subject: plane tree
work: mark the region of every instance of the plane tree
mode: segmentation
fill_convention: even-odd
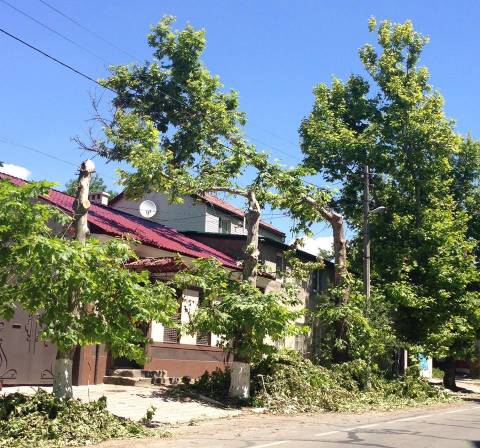
[[[478,327],[478,296],[473,287],[478,275],[475,268],[473,250],[477,244],[467,236],[469,218],[467,204],[475,203],[475,187],[470,178],[475,175],[475,148],[472,142],[466,142],[462,150],[461,139],[455,132],[453,121],[445,117],[443,96],[429,84],[428,68],[419,66],[420,56],[429,39],[414,30],[411,21],[399,24],[384,20],[378,26],[373,18],[369,23],[370,30],[377,33],[377,45],[366,45],[360,49],[360,58],[369,77],[352,76],[345,83],[335,78],[331,85],[321,84],[314,89],[315,100],[312,112],[301,124],[302,149],[305,155],[305,164],[325,176],[326,180],[341,183],[336,202],[360,238],[362,232],[362,167],[367,164],[373,171],[371,198],[375,204],[385,206],[385,211],[371,222],[373,280],[395,308],[395,328],[401,340],[412,348],[445,359],[445,384],[454,388],[453,358],[465,356],[472,349]],[[462,187],[455,183],[462,179],[471,186],[468,198],[461,195]],[[470,170],[462,169],[464,159],[471,161]]]
[[[270,162],[267,154],[259,151],[245,140],[242,129],[246,115],[238,110],[238,94],[233,91],[225,93],[218,77],[211,75],[200,59],[205,47],[205,33],[188,25],[182,30],[172,29],[173,17],[164,17],[147,38],[153,52],[152,60],[142,65],[115,66],[111,70],[111,76],[101,82],[115,93],[112,102],[114,114],[107,119],[96,110],[96,117],[103,127],[105,137],[82,144],[82,148],[94,151],[111,160],[127,162],[128,168],[119,170],[120,182],[125,188],[125,194],[132,198],[140,198],[146,193],[154,191],[165,193],[171,202],[180,202],[188,194],[223,193],[242,198],[246,204],[246,242],[242,260],[242,281],[256,289],[260,266],[259,251],[259,229],[262,209],[270,205],[286,207],[287,203],[278,199],[281,190],[287,190],[287,179],[297,182],[294,172],[283,178],[283,186],[277,185],[280,166]],[[248,394],[245,380],[240,384],[241,372],[248,371],[251,358],[246,351],[237,350],[232,369],[232,395],[244,396]],[[243,339],[249,330],[239,321],[231,346],[240,347],[245,345]],[[317,203],[324,203],[329,197],[328,192],[318,189],[312,192]]]

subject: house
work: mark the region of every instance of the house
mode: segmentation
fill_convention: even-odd
[[[116,210],[123,210],[158,223],[167,223],[189,238],[215,249],[235,259],[237,263],[241,263],[246,242],[245,211],[211,194],[184,196],[181,204],[171,204],[165,194],[153,192],[147,194],[139,200],[130,200],[122,193],[111,200],[109,205]],[[285,233],[265,221],[261,221],[259,231],[259,243],[260,259],[265,273],[270,273],[276,279],[266,282],[259,279],[259,287],[267,288],[279,288],[285,266],[284,253],[291,248],[285,242]],[[333,263],[324,259],[325,268],[313,273],[309,281],[302,285],[300,298],[305,308],[312,309],[318,304],[318,295],[326,290],[333,277]],[[313,349],[321,338],[321,325],[315,325],[309,338],[299,335],[276,344],[286,347],[313,354]],[[296,256],[303,261],[316,261],[316,256],[302,250],[296,250]],[[305,323],[300,319],[299,324]]]
[[[178,267],[173,258],[179,255],[184,265],[188,266],[193,259],[213,257],[228,269],[238,273],[240,279],[242,246],[245,241],[244,212],[237,208],[213,196],[187,198],[184,207],[171,206],[158,195],[149,195],[141,201],[128,201],[121,195],[113,200],[112,206],[107,205],[106,195],[94,192],[90,197],[92,204],[88,214],[88,221],[92,237],[104,241],[116,237],[129,236],[139,242],[133,248],[140,259],[128,264],[129,269],[148,270],[152,277],[161,281],[174,274]],[[216,345],[216,336],[212,334],[180,335],[175,328],[165,328],[161,323],[151,322],[147,332],[152,341],[146,348],[150,361],[142,366],[138,366],[125,359],[113,359],[102,346],[88,346],[77,350],[74,359],[73,379],[75,384],[102,383],[108,369],[120,367],[135,367],[147,370],[166,370],[169,376],[178,377],[186,375],[193,377],[199,376],[206,370],[225,367],[230,357]],[[0,322],[0,382],[4,384],[48,384],[52,382],[52,367],[57,348],[47,342],[39,341],[38,336],[40,329],[35,318],[18,307],[12,320]],[[260,248],[262,258],[268,271],[259,276],[257,285],[264,290],[280,287],[280,273],[284,266],[282,253],[289,247],[284,244],[284,234],[269,224],[262,222]],[[200,300],[200,290],[193,285],[183,291],[177,319],[185,322]],[[317,272],[307,284],[303,285],[302,299],[307,307],[318,288],[325,288],[328,275],[328,266],[326,272]],[[74,198],[62,192],[52,189],[42,200],[72,215]],[[279,344],[306,351],[307,343],[301,337]],[[25,181],[0,172],[0,178],[21,186]],[[311,255],[299,252],[299,256],[314,259]]]

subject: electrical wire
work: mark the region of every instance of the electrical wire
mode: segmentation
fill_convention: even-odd
[[[0,2],[19,13],[56,35],[75,46],[95,57],[108,65],[108,61],[101,56],[92,51],[73,40],[61,33],[52,28],[39,20],[5,0],[0,0]]]
[[[4,29],[0,27],[0,31],[4,34],[39,53],[60,65],[83,77],[88,80],[98,85],[103,88],[111,91],[115,93],[117,92],[109,87],[103,85],[93,78],[85,74],[79,70],[73,67],[68,64],[61,61],[53,56],[38,48],[18,37],[10,33]]]
[[[14,35],[1,28],[0,27],[0,32],[1,32],[43,55],[61,65],[105,89],[109,90],[115,93],[117,92],[115,90],[98,82],[98,81],[54,57]],[[189,107],[185,104],[169,94],[159,89],[158,90],[162,93],[168,98],[171,99],[181,105],[184,109]],[[315,187],[324,190],[326,189],[317,185],[312,182],[304,180],[304,183]],[[219,143],[221,146],[228,150],[231,150],[231,148],[220,141]],[[192,117],[196,117],[196,112],[188,111]],[[274,149],[279,152],[284,152],[276,148]],[[0,2],[5,2],[5,0],[0,0]],[[246,137],[251,138],[247,134]]]
[[[95,37],[108,45],[113,48],[134,59],[138,59],[134,55],[123,49],[107,39],[83,25],[79,22],[57,8],[50,4],[44,0],[38,0],[43,4],[61,16],[62,16],[77,26]]]
[[[55,12],[89,33],[125,54],[135,59],[138,59],[130,53],[124,50],[86,27],[79,22],[53,6],[48,3],[44,0],[38,0],[43,4]],[[46,25],[42,22],[16,7],[5,0],[0,0],[3,3],[44,27],[50,31],[82,49],[101,59],[103,62],[107,63],[109,62],[100,56],[69,38],[63,35],[54,29]],[[269,148],[272,150],[282,154],[294,161],[298,160],[288,152],[272,146],[254,137],[246,135],[251,140],[256,141],[264,146]],[[161,90],[158,90],[168,98],[174,100],[183,107],[187,107],[185,104],[169,94]],[[187,88],[186,86],[175,81],[175,85],[183,89]],[[277,135],[265,129],[264,131],[278,138],[282,138]],[[298,146],[285,139],[284,140],[293,145]],[[192,110],[194,115],[198,112]]]

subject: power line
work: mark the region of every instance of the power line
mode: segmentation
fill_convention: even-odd
[[[48,3],[44,0],[38,0],[43,4],[76,25],[114,48],[135,59],[138,59],[130,53],[124,50],[86,27],[79,22]],[[63,35],[54,29],[46,25],[40,21],[6,1],[7,0],[0,0],[3,3],[42,26],[71,43],[97,57],[107,64],[110,64],[107,60],[69,38]],[[296,161],[296,158],[287,152],[274,147],[254,137],[246,135],[251,140],[256,141],[264,146],[269,148],[290,158],[291,159]],[[167,97],[175,101],[183,107],[187,107],[185,104],[164,91],[158,90]],[[278,138],[282,139],[295,146],[297,146],[294,143],[279,136],[265,129],[264,131]],[[186,90],[186,86],[175,81],[175,85]],[[193,115],[194,117],[197,112],[192,109]]]
[[[95,57],[104,62],[108,64],[107,60],[100,56],[94,52],[66,36],[47,25],[29,14],[13,5],[5,0],[0,0],[0,2],[21,14],[29,19],[68,42],[72,44]]]
[[[79,75],[103,88],[108,90],[114,93],[118,93],[115,90],[98,82],[98,81],[78,70],[54,57],[14,35],[1,28],[0,27],[0,32],[1,32],[43,55],[48,58],[70,70]],[[159,89],[157,89],[167,97],[181,105],[184,109],[189,107],[183,103],[169,94]],[[314,187],[325,190],[325,188],[319,186],[309,181],[304,180],[305,183]],[[231,148],[220,141],[219,143],[221,146],[228,150],[231,150]],[[188,111],[192,117],[196,117],[196,112]],[[274,149],[279,152],[284,152],[276,148]],[[249,137],[248,135],[245,136]]]
[[[57,8],[43,0],[38,0],[43,4],[58,14],[62,16],[85,31],[107,44],[113,48],[134,59],[138,59],[127,51],[118,46],[112,42],[106,39],[102,36],[83,25],[79,22]]]
[[[103,85],[96,80],[77,69],[65,63],[54,57],[42,50],[30,44],[18,37],[8,32],[2,28],[0,28],[0,32],[1,32],[24,45],[50,59],[62,66],[83,77],[88,80],[100,86],[101,87],[116,93],[114,90],[107,86]]]
[[[79,165],[75,163],[41,150],[33,147],[16,142],[14,142],[7,138],[0,135],[0,143],[1,143],[21,148],[31,151],[57,161],[67,164],[76,168],[78,168]],[[109,176],[97,171],[101,176],[107,178],[116,182],[118,179]]]

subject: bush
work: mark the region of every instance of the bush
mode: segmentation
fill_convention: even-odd
[[[227,398],[230,384],[230,372],[228,369],[224,371],[217,369],[209,374],[206,370],[193,384],[186,384],[188,389],[216,400],[223,401]]]
[[[112,438],[123,438],[147,436],[152,434],[152,430],[148,430],[139,423],[117,417],[107,411],[105,397],[89,403],[83,403],[79,400],[71,399],[59,399],[40,389],[34,396],[27,396],[17,393],[0,396],[0,448],[63,447],[93,444]]]

